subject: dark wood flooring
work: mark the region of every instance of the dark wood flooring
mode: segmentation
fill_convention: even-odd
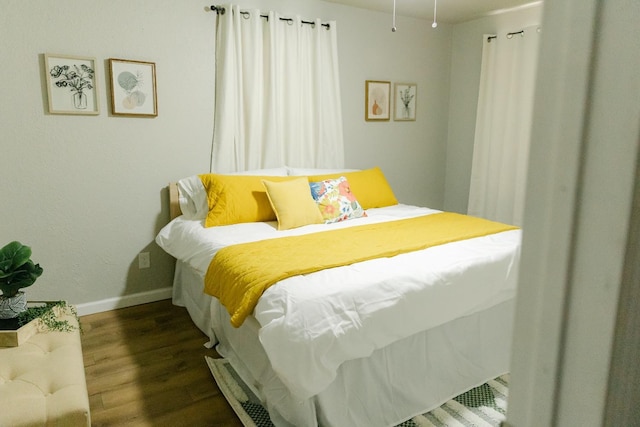
[[[205,355],[219,357],[214,350],[203,347],[208,338],[192,323],[186,309],[172,305],[170,300],[147,304],[80,317],[83,330],[82,342],[86,377],[91,410],[92,426],[137,426],[242,427],[241,423],[219,390],[204,360]]]

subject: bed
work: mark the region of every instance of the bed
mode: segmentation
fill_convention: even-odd
[[[277,168],[232,175],[205,174],[223,183],[211,184],[204,175],[185,178],[170,186],[171,220],[159,233],[155,242],[177,259],[173,291],[173,303],[186,307],[194,322],[258,397],[262,400],[276,426],[393,426],[438,406],[460,394],[508,371],[521,230],[507,226],[473,237],[468,236],[388,256],[377,256],[281,278],[266,287],[241,320],[224,295],[211,296],[213,271],[224,268],[211,262],[224,254],[245,253],[245,245],[286,242],[285,246],[299,249],[298,242],[328,235],[340,246],[355,232],[404,225],[415,227],[414,222],[446,217],[446,212],[398,203],[379,168],[361,171]],[[300,183],[302,177],[305,183],[347,183],[351,210],[344,220],[328,222],[325,217],[283,227],[286,210],[264,186],[275,182],[289,196],[294,181]],[[254,203],[260,188],[272,211],[267,213]],[[249,195],[251,200],[229,200],[229,193]],[[311,198],[324,214],[322,199]],[[231,212],[233,217],[216,224],[217,219]],[[386,234],[385,247],[395,239]],[[294,216],[303,208],[295,207]],[[400,236],[400,230],[390,236]]]

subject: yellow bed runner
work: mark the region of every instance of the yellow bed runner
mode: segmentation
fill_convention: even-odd
[[[371,224],[305,235],[284,237],[234,245],[221,249],[212,259],[205,277],[205,292],[219,299],[230,313],[232,326],[239,327],[255,307],[259,298],[268,287],[285,278],[377,258],[388,257],[460,240],[483,236],[513,229],[517,227],[456,213],[444,212],[424,216],[381,223]]]

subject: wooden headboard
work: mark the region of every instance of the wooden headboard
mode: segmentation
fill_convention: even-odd
[[[182,214],[179,202],[179,196],[177,184],[176,182],[170,182],[168,187],[169,193],[169,206],[170,220],[174,219]]]

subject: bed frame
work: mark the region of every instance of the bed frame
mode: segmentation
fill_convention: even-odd
[[[182,213],[179,202],[179,194],[177,184],[176,182],[170,182],[168,186],[169,198],[169,207],[170,221],[183,214]]]

